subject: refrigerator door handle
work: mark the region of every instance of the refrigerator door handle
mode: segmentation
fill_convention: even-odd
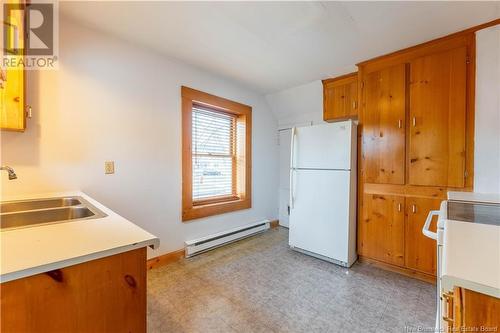
[[[289,199],[290,209],[294,209],[294,180],[293,175],[294,171],[295,145],[296,127],[292,127],[291,138],[291,142],[290,163],[290,187],[289,191],[290,191],[289,195],[290,195]]]

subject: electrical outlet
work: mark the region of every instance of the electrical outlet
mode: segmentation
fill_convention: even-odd
[[[114,174],[115,170],[114,169],[114,161],[105,161],[105,174]]]

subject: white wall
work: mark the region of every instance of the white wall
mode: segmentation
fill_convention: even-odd
[[[184,241],[266,218],[277,218],[278,152],[276,142],[277,122],[263,97],[234,83],[101,33],[62,19],[60,26],[60,69],[56,71],[29,72],[27,99],[33,107],[34,117],[28,121],[26,133],[1,132],[1,163],[13,166],[20,179],[6,182],[6,176],[2,174],[2,196],[68,190],[82,190],[115,211],[161,238],[161,250],[149,253],[150,257],[182,248]],[[253,192],[251,209],[221,215],[185,223],[181,223],[181,108],[180,85],[184,85],[253,106]],[[115,175],[104,175],[104,160],[115,160]]]
[[[275,93],[266,95],[266,99],[277,118],[280,126],[292,125],[306,123],[318,123],[323,122],[323,88],[321,80],[317,80],[309,83],[288,89]]]
[[[476,32],[476,79],[475,142],[474,191],[486,193],[500,193],[500,74],[500,25],[499,25]]]

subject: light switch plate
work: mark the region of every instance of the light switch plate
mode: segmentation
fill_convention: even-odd
[[[114,166],[114,161],[105,161],[105,174],[114,174],[115,171]]]

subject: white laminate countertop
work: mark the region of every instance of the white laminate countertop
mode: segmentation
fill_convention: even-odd
[[[80,196],[99,209],[108,216],[94,219],[81,220],[16,229],[0,231],[1,260],[0,265],[0,282],[5,282],[61,268],[139,248],[149,246],[155,249],[160,245],[158,238],[112,211],[82,192],[66,192],[62,193],[49,193],[21,197],[2,198],[2,201],[75,196]]]
[[[444,228],[443,264],[442,269],[442,286],[444,290],[449,291],[455,286],[462,287],[485,294],[500,298],[500,227],[495,225],[457,221],[453,220],[446,220]]]

